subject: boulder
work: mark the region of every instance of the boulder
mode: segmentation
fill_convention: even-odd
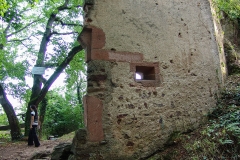
[[[64,160],[68,159],[68,157],[72,154],[71,151],[71,145],[73,144],[69,143],[60,143],[59,145],[55,147],[52,154],[51,155],[51,160]]]

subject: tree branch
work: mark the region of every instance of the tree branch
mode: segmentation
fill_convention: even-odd
[[[57,66],[59,64],[57,63],[45,63],[43,66],[43,67],[48,68],[52,68]]]
[[[12,17],[9,22],[7,26],[3,32],[5,35],[6,35],[8,31],[11,26],[12,22],[14,18],[15,17]]]
[[[67,9],[72,9],[66,5],[70,4],[69,3],[69,0],[65,0],[65,3],[61,6],[58,7],[58,11],[61,11]]]
[[[8,38],[13,35],[18,33],[25,29],[34,23],[39,21],[42,19],[38,19],[34,21],[30,23],[29,23],[22,28],[18,30],[17,31],[12,33],[8,35],[6,35],[6,38]]]
[[[38,79],[44,84],[48,81],[42,76],[42,77]]]
[[[6,36],[9,29],[11,26],[12,22],[15,17],[16,16],[12,16],[12,17],[9,22],[7,26],[3,32]],[[20,15],[25,12],[30,10],[31,9],[27,9],[25,10],[24,10],[20,12],[19,11],[19,15]]]
[[[7,41],[9,42],[20,42],[24,47],[28,49],[29,47],[26,46],[23,42],[23,41],[28,40],[29,40],[29,36],[28,38],[22,39],[15,39]]]
[[[83,49],[81,45],[74,47],[68,54],[68,55],[64,60],[57,68],[55,71],[47,81],[39,94],[35,100],[34,100],[33,104],[34,104],[38,105],[43,99],[47,93],[49,89],[53,83],[58,77],[71,61],[77,53],[81,51]]]
[[[21,42],[29,39],[29,36],[28,38],[22,39],[18,39],[8,40],[8,42]]]
[[[57,22],[58,22],[63,26],[79,26],[83,27],[83,25],[76,24],[72,23],[64,23],[61,19],[57,17],[55,20]]]
[[[52,34],[59,35],[66,35],[78,33],[79,32],[71,32],[61,33],[54,31],[53,30]]]
[[[46,51],[47,45],[49,42],[52,35],[52,34],[51,30],[54,22],[56,18],[56,16],[59,12],[60,11],[68,8],[67,6],[69,2],[69,0],[65,0],[64,4],[58,7],[57,8],[58,12],[52,12],[48,20],[44,34],[44,35],[41,42],[38,56],[36,63],[36,65],[41,66],[42,66],[44,62],[44,58]]]

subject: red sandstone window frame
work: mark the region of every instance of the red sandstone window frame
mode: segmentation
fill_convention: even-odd
[[[152,63],[148,62],[145,62],[141,63],[131,63],[130,68],[131,72],[133,72],[134,81],[139,84],[140,84],[145,87],[155,87],[160,86],[161,81],[160,78],[160,74],[159,63],[157,62]],[[137,72],[138,73],[142,75],[142,79],[137,79],[136,76]]]

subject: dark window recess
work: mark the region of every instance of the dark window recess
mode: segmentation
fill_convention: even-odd
[[[147,66],[136,66],[135,79],[138,80],[154,80],[156,79],[155,74],[155,67]]]

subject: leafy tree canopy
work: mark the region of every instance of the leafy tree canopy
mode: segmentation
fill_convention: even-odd
[[[7,0],[0,0],[0,16],[3,16],[5,12],[6,12],[9,7],[9,6],[6,1]]]
[[[72,60],[75,55],[83,49],[76,41],[78,35],[82,29],[82,10],[81,5],[84,0],[45,0],[41,1],[37,0],[11,0],[3,1],[5,5],[1,9],[0,26],[0,86],[1,104],[8,115],[14,115],[13,107],[8,100],[6,95],[12,94],[11,95],[27,102],[23,102],[26,106],[33,104],[38,105],[44,98],[52,84]],[[46,69],[50,68],[55,71],[52,75],[48,76],[34,74],[30,73],[33,67],[45,67]],[[27,107],[25,135],[27,135],[29,125],[30,114],[29,107]],[[33,87],[29,86],[26,83],[25,77],[32,77],[33,81]],[[14,120],[13,122],[11,122],[13,129],[16,125]],[[71,69],[79,69],[85,67],[74,67]],[[82,61],[78,65],[85,65]]]

